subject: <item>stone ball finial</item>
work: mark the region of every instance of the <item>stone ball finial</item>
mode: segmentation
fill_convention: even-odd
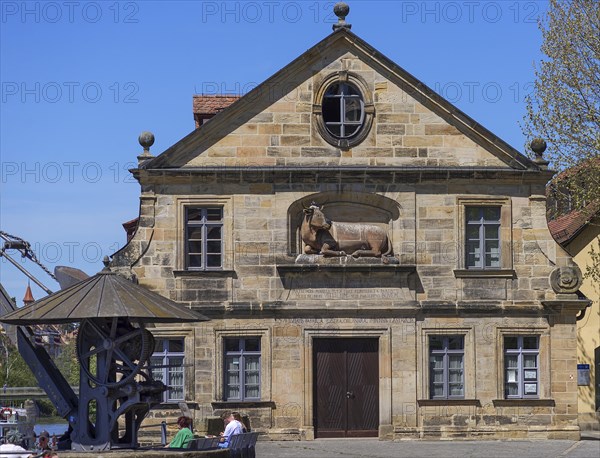
[[[139,143],[144,149],[144,151],[148,151],[150,147],[154,144],[155,139],[154,135],[151,132],[145,131],[139,135],[138,139]]]
[[[536,138],[530,143],[530,147],[532,151],[538,155],[542,155],[546,149],[547,148],[547,144],[545,140],[541,138]]]
[[[535,138],[530,144],[530,149],[534,152],[536,156],[534,162],[543,169],[546,170],[549,162],[543,158],[543,154],[547,147],[546,141],[541,138]]]
[[[334,13],[338,18],[338,22],[333,25],[333,30],[336,31],[343,29],[350,30],[352,24],[346,23],[345,18],[349,14],[350,8],[345,2],[339,2],[335,4],[333,9]]]
[[[334,13],[339,19],[344,20],[349,13],[350,9],[348,5],[343,2],[339,2],[334,5],[334,10],[333,8]]]

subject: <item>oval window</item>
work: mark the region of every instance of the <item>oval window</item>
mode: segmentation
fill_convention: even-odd
[[[364,122],[364,116],[365,114],[363,96],[355,87],[347,83],[336,82],[327,89],[324,95],[324,99],[322,105],[322,114],[324,123],[327,130],[332,136],[339,139],[352,137],[358,133]]]

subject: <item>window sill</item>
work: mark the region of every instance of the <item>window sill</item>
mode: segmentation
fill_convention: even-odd
[[[173,275],[176,277],[183,277],[206,276],[229,277],[227,276],[235,277],[236,273],[235,270],[173,270]]]
[[[512,279],[516,278],[516,272],[512,269],[455,269],[454,272],[455,278],[508,278]]]
[[[275,403],[272,401],[214,401],[210,403],[214,409],[224,409],[245,408],[275,408]]]
[[[496,407],[528,406],[541,407],[554,407],[556,402],[552,399],[541,399],[525,398],[523,399],[497,399],[492,401],[495,408]]]
[[[420,400],[417,400],[417,402],[420,407],[433,406],[458,405],[466,405],[481,406],[481,402],[477,399],[424,399]]]
[[[174,409],[178,410],[180,409],[179,404],[182,403],[186,403],[190,409],[195,409],[199,408],[197,402],[183,401],[169,401],[167,402],[162,402],[152,407],[152,410],[169,409]]]

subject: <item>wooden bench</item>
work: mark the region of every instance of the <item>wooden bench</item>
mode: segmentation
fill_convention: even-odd
[[[217,449],[220,442],[220,437],[213,437],[211,438],[196,438],[189,441],[188,448],[190,450],[210,450]]]
[[[255,432],[231,435],[229,443],[230,454],[231,458],[256,458],[255,447],[259,433]]]

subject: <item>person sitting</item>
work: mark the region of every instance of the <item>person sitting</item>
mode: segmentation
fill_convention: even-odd
[[[237,420],[241,425],[242,429],[242,433],[244,433],[248,432],[245,423],[244,423],[240,413],[236,411],[235,410],[232,414],[235,420]]]
[[[225,425],[225,429],[223,433],[221,433],[221,443],[217,446],[220,448],[228,448],[232,436],[238,434],[242,434],[242,425],[239,421],[234,418],[233,413],[227,411],[222,417]]]
[[[184,416],[180,416],[177,420],[179,430],[171,442],[167,447],[172,448],[187,448],[190,442],[194,437],[193,433],[190,428],[192,420],[191,418]]]
[[[45,430],[43,430],[40,434],[38,440],[38,450],[42,451],[51,450],[51,448],[49,442],[50,437],[49,433]]]

